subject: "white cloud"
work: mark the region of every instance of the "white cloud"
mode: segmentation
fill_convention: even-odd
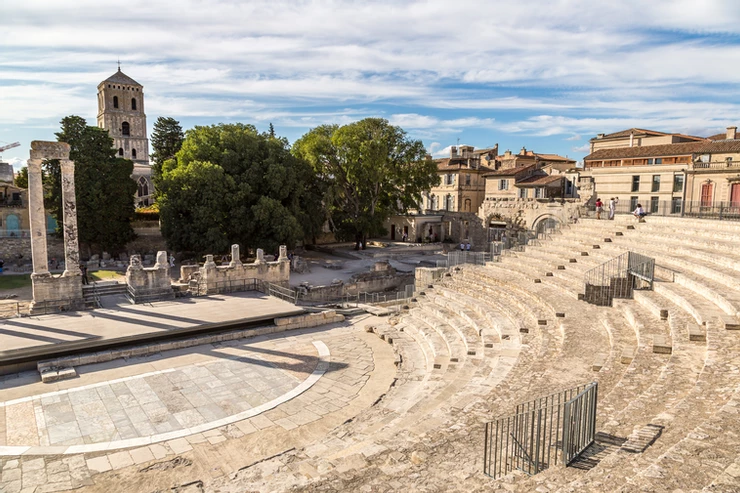
[[[570,149],[574,152],[581,153],[588,153],[590,150],[590,143],[589,145],[588,143],[581,146],[575,146]]]
[[[26,161],[27,160],[15,157],[14,158],[10,158],[5,161],[9,163],[13,166],[13,167],[16,172],[20,170],[21,168],[26,166]]]
[[[574,141],[581,140],[582,137],[580,135],[576,134],[566,138],[563,140],[570,141]]]

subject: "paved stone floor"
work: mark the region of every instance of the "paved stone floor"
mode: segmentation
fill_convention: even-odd
[[[257,460],[312,441],[369,406],[388,389],[394,376],[392,348],[351,323],[178,350],[143,358],[78,367],[80,378],[48,385],[39,382],[37,372],[0,377],[0,441],[8,452],[11,446],[33,446],[20,455],[0,456],[0,492],[97,491],[167,491],[192,479],[225,476]],[[246,419],[237,419],[242,414],[270,403],[274,406]],[[162,439],[139,447],[133,443],[159,435]],[[116,440],[128,440],[129,446],[115,449]],[[86,451],[101,444],[110,449]],[[361,326],[370,319],[355,320]],[[378,365],[386,370],[378,373]]]

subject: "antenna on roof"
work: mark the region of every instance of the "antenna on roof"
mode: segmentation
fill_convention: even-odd
[[[120,65],[120,56],[118,59],[118,70],[119,72],[121,68]]]

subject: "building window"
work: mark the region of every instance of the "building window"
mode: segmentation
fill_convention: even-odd
[[[137,184],[138,186],[138,196],[141,197],[148,196],[149,194],[148,182],[147,181],[144,177],[140,177]]]
[[[633,176],[632,177],[632,181],[631,192],[635,192],[639,191],[640,180],[640,176],[639,175],[635,175]]]
[[[445,201],[446,203],[444,208],[448,211],[453,211],[454,209],[454,205],[453,198],[452,196],[448,194]]]
[[[683,192],[684,177],[683,175],[674,175],[673,190],[674,193]]]
[[[124,155],[124,151],[123,148],[119,148],[118,153],[118,155],[122,157]]]
[[[130,134],[130,126],[128,122],[123,122],[121,125],[121,127],[122,135],[129,136]]]
[[[661,158],[655,158],[655,163],[656,165],[661,164],[663,163],[663,159]]]
[[[525,188],[520,188],[518,194],[519,198],[527,198],[527,189]]]
[[[499,190],[508,190],[508,179],[500,179],[499,184]]]
[[[470,185],[471,183],[471,176],[470,174],[466,174],[465,177],[465,185]]]
[[[472,207],[472,203],[471,200],[466,198],[464,202],[464,210],[467,212],[471,212]]]
[[[650,213],[656,213],[658,212],[659,204],[659,197],[657,196],[652,196],[650,200]]]
[[[706,183],[702,185],[701,192],[701,207],[708,207],[712,205],[713,185],[712,183]]]
[[[446,175],[445,182],[446,185],[450,185],[454,184],[454,174],[450,173],[449,173]]]
[[[119,108],[118,96],[114,96],[113,99],[113,107],[115,108]]]
[[[634,211],[637,207],[638,202],[639,200],[638,196],[631,196],[630,199],[630,211]]]
[[[727,157],[725,160],[726,164],[731,167],[733,159],[732,157]]]
[[[136,159],[137,157],[136,149],[132,149],[131,153],[132,159]]]
[[[655,164],[653,158],[649,158],[648,160],[647,158],[647,163],[648,165],[652,165]]]
[[[131,106],[132,110],[137,110],[137,103],[135,98],[132,98],[131,102]]]
[[[660,189],[660,175],[653,175],[652,178],[652,186],[651,191],[654,192],[658,192]]]
[[[682,199],[680,198],[673,198],[671,202],[671,213],[674,214],[680,214],[682,210]]]
[[[542,198],[543,194],[543,189],[540,187],[536,187],[534,190],[534,198]]]

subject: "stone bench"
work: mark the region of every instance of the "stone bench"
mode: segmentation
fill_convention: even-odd
[[[721,322],[726,330],[740,330],[740,323],[737,318],[730,315],[724,314],[720,315]]]
[[[695,342],[706,342],[706,334],[700,325],[691,322],[687,324],[687,328],[689,335],[689,340]]]
[[[667,337],[662,335],[653,335],[653,353],[662,354],[672,354],[672,346]]]
[[[596,372],[600,371],[606,363],[607,358],[608,357],[604,354],[600,354],[602,353],[596,355],[592,364],[591,369]]]
[[[631,347],[623,349],[623,350],[620,357],[620,362],[623,364],[628,364],[632,363],[632,362],[635,357],[636,353],[636,349]]]

